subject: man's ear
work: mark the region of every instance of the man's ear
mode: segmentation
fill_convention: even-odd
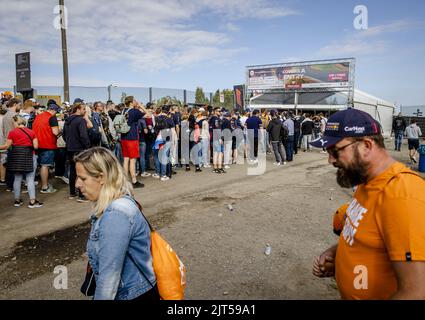
[[[363,149],[365,153],[365,155],[369,155],[372,150],[374,146],[374,142],[373,140],[369,138],[365,138],[363,141]]]

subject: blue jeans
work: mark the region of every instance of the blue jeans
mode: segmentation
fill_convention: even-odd
[[[396,150],[400,151],[403,139],[403,132],[402,130],[399,130],[395,131],[395,150]]]
[[[167,170],[167,165],[169,161],[170,151],[170,142],[166,142],[162,149],[154,149],[155,170],[156,174],[157,174],[162,177],[166,176]]]
[[[287,137],[287,140],[285,144],[285,148],[287,160],[289,163],[289,161],[293,161],[294,145],[294,136],[292,135]]]
[[[146,169],[151,169],[151,163],[150,158],[153,151],[153,142],[149,141],[146,141],[146,148],[145,159]]]
[[[35,175],[37,167],[37,157],[35,154],[33,157],[33,161],[34,171],[25,173],[27,183],[27,187],[30,200],[32,200],[36,199],[35,194]],[[21,191],[21,187],[24,174],[19,172],[16,172],[14,178],[14,182],[13,187],[15,199],[16,200],[20,199]]]
[[[117,158],[120,162],[122,164],[123,164],[123,160],[122,149],[120,141],[118,141],[115,146],[114,153]]]
[[[139,162],[139,166],[140,170],[142,173],[146,172],[146,157],[145,159],[146,153],[146,142],[142,141],[140,141],[139,144],[140,155]]]

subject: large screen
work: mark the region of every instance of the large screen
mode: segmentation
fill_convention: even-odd
[[[294,89],[338,88],[349,87],[350,60],[345,62],[331,63],[314,63],[310,64],[300,63],[283,64],[270,66],[247,67],[247,85],[249,90],[276,89],[285,89],[289,90]]]

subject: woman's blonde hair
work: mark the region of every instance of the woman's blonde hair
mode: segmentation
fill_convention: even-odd
[[[98,218],[102,215],[104,211],[110,204],[113,201],[127,195],[133,196],[133,189],[131,184],[124,172],[123,168],[113,153],[107,149],[102,147],[94,147],[81,153],[74,157],[75,163],[80,163],[84,168],[89,176],[96,178],[103,176],[104,180],[104,183],[101,188],[98,199],[94,208],[95,214]]]

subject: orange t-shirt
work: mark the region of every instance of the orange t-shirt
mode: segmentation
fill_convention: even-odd
[[[358,186],[353,199],[347,208],[343,231],[340,236],[336,257],[336,279],[342,299],[389,299],[397,290],[397,279],[391,263],[393,261],[425,261],[425,180],[397,161],[384,172],[367,183]]]

